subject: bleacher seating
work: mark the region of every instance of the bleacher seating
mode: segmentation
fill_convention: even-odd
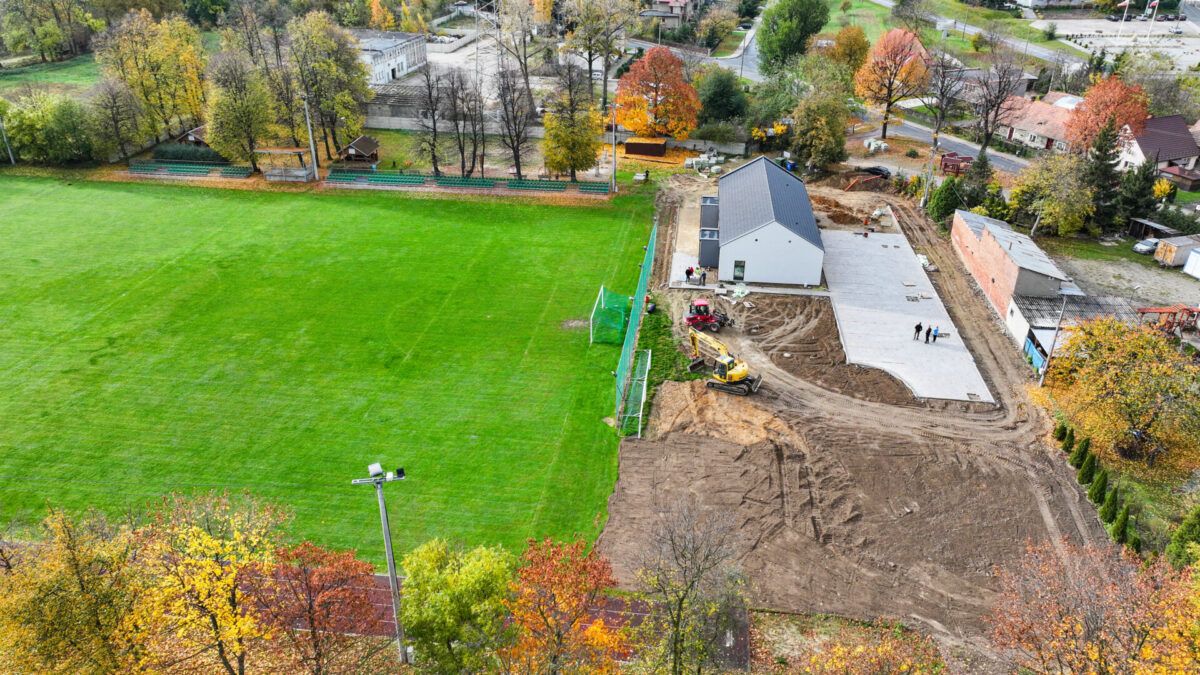
[[[250,167],[238,166],[228,166],[220,168],[220,176],[226,178],[247,178],[252,174],[252,170]]]
[[[578,190],[583,193],[594,194],[608,194],[610,190],[610,187],[608,183],[593,182],[582,182],[578,184]]]
[[[561,181],[543,180],[514,180],[507,181],[507,188],[517,190],[542,191],[558,192],[565,191],[569,183]]]
[[[252,173],[252,168],[245,166],[237,166],[213,162],[174,162],[151,160],[134,160],[129,163],[129,172],[136,175],[149,176],[194,177],[210,177],[215,170],[220,177],[229,178],[248,178]]]
[[[496,180],[488,178],[474,177],[441,176],[436,178],[436,184],[441,187],[458,188],[480,188],[489,189],[495,186]]]
[[[411,174],[394,174],[376,173],[367,176],[367,182],[371,184],[382,185],[423,185],[426,180],[424,176]]]

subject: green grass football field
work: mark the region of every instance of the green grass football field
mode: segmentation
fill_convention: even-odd
[[[289,506],[296,515],[291,534],[331,546],[357,548],[367,559],[382,559],[377,508],[372,488],[349,485],[372,462],[405,466],[409,479],[386,486],[396,545],[403,551],[431,537],[518,547],[529,536],[595,535],[616,475],[616,437],[601,419],[611,414],[616,346],[589,346],[586,321],[599,284],[631,292],[653,213],[648,191],[592,208],[496,201],[427,200],[381,192],[270,193],[149,185],[0,177],[0,438],[0,520],[37,520],[47,505],[121,513],[172,491],[245,490]]]

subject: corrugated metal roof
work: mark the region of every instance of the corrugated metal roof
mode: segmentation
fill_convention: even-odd
[[[1026,235],[1011,230],[1007,224],[998,221],[999,225],[990,223],[984,228],[993,236],[1009,258],[1019,267],[1045,276],[1064,281],[1070,279],[1057,266],[1042,249],[1035,244],[1031,238]]]
[[[1136,324],[1139,319],[1135,308],[1124,298],[1113,296],[1068,297],[1064,311],[1062,297],[1039,297],[1014,295],[1012,300],[1031,327],[1038,328],[1052,328],[1057,324],[1059,312],[1063,310],[1063,325],[1072,325],[1088,320],[1104,317],[1112,317],[1124,323]]]
[[[760,157],[719,178],[719,227],[722,246],[775,221],[823,251],[823,246],[809,196],[802,181],[765,157]]]
[[[966,210],[959,209],[955,211],[955,215],[961,218],[978,240],[986,226],[990,225],[1003,228],[1011,228],[1006,222],[971,212]]]

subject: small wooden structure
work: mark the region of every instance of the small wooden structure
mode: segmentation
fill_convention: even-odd
[[[207,129],[205,124],[188,131],[175,140],[179,143],[200,147],[208,147],[206,140]]]
[[[344,161],[357,161],[375,163],[379,160],[379,152],[380,145],[378,141],[371,136],[363,135],[358,137],[339,151],[339,157]]]
[[[1167,333],[1174,333],[1176,329],[1183,330],[1195,330],[1197,322],[1197,318],[1200,313],[1200,307],[1193,308],[1180,303],[1171,306],[1138,308],[1139,325],[1143,325],[1145,319],[1150,315],[1158,318],[1151,326]]]
[[[941,155],[940,160],[940,169],[944,174],[958,176],[965,172],[970,167],[974,160],[974,158],[954,152],[949,152]]]
[[[1146,238],[1151,237],[1163,239],[1180,236],[1182,233],[1178,230],[1169,227],[1152,221],[1140,218],[1132,218],[1129,225],[1128,232],[1130,236],[1140,240]]]
[[[1188,256],[1192,250],[1200,246],[1200,235],[1190,235],[1169,238],[1160,241],[1154,255],[1155,259],[1163,266],[1174,267],[1182,266],[1186,261]]]
[[[631,137],[625,141],[625,150],[626,154],[641,155],[655,157],[664,157],[666,154],[666,139]]]

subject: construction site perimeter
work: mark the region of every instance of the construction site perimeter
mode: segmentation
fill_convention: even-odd
[[[1053,541],[1095,542],[1106,537],[1070,471],[1047,443],[1051,422],[1029,399],[1030,373],[953,253],[948,239],[907,201],[884,193],[848,192],[809,185],[822,220],[857,222],[882,203],[889,203],[914,250],[927,256],[937,271],[929,275],[996,402],[917,399],[902,381],[883,371],[847,363],[829,297],[751,294],[752,307],[732,306],[738,328],[722,332],[721,339],[764,380],[756,396],[737,397],[715,392],[697,381],[662,383],[650,408],[645,436],[621,441],[618,484],[609,504],[609,520],[597,546],[612,560],[621,583],[633,586],[637,557],[656,518],[676,501],[695,497],[704,507],[732,512],[739,526],[739,560],[749,577],[751,606],[769,610],[836,614],[858,619],[891,618],[934,636],[955,672],[1009,672],[1002,657],[989,647],[985,618],[996,589],[993,570],[1018,558],[1028,542]],[[685,340],[679,316],[697,291],[665,289],[676,209],[713,186],[693,176],[674,176],[659,196],[660,249],[652,282],[664,311],[672,311],[680,344]]]

